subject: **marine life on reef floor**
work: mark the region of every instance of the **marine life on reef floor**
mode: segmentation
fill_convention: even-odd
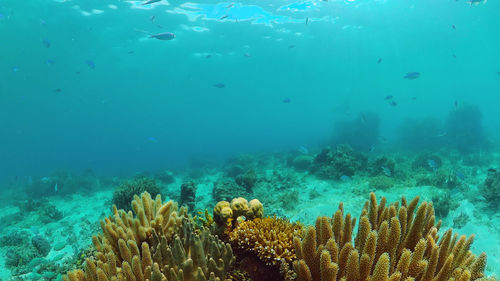
[[[212,85],[217,88],[225,88],[225,84],[221,83],[217,83],[217,84]]]
[[[416,79],[420,77],[420,73],[418,72],[408,72],[403,78],[407,79],[412,80]]]
[[[165,32],[161,33],[150,35],[150,38],[153,38],[161,40],[171,40],[175,38],[175,34],[171,32]]]

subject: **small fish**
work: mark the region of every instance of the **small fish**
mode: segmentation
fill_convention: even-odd
[[[452,25],[452,27],[455,31],[456,30],[456,26],[454,25]]]
[[[371,153],[375,151],[375,147],[376,146],[372,145],[369,150],[370,154]]]
[[[415,97],[410,98],[414,101],[418,98],[416,97]]]
[[[438,137],[443,137],[447,135],[447,132],[442,132],[436,135]]]
[[[160,0],[149,0],[141,4],[144,5],[151,4],[162,1]]]
[[[290,103],[291,101],[292,100],[288,97],[285,98],[281,101],[284,103]]]
[[[233,7],[234,5],[234,3],[232,3],[228,5],[227,4],[226,8],[229,9]]]
[[[393,96],[391,95],[389,95],[385,97],[384,100],[387,100],[385,101],[393,99]]]
[[[465,175],[460,171],[455,171],[455,176],[459,179],[463,181],[465,179]]]
[[[346,182],[351,180],[351,177],[350,177],[346,175],[342,175],[340,178],[341,181]]]
[[[388,177],[391,177],[392,173],[392,171],[388,168],[384,166],[381,167],[383,173]]]
[[[16,66],[13,66],[12,69],[13,72],[18,72],[19,70],[20,69]]]
[[[382,58],[379,58],[377,62],[377,64],[380,64],[382,62]]]
[[[218,19],[221,20],[228,18],[228,15],[223,15],[223,16]]]
[[[42,39],[42,45],[43,43],[44,47],[49,48],[51,47],[51,45],[50,41],[46,39]]]
[[[455,59],[458,57],[454,54],[452,54],[452,57]]]
[[[153,34],[155,35],[150,35],[150,38],[155,38],[161,40],[171,40],[175,38],[175,34],[170,32],[163,32],[165,33]]]
[[[289,45],[288,48],[290,49],[295,48],[295,45],[291,44],[293,45]]]
[[[497,74],[498,75],[500,76],[500,71],[498,71]]]
[[[389,105],[393,107],[396,107],[398,104],[399,103],[393,100],[389,102]]]
[[[151,23],[154,23],[156,17],[155,16],[156,15],[151,16],[150,19]]]
[[[85,62],[89,68],[94,69],[95,69],[96,65],[95,64],[92,60],[88,59],[86,60],[85,61]]]
[[[309,150],[304,146],[299,146],[297,150],[301,153],[304,154],[308,154],[309,152]]]
[[[247,57],[251,57],[250,53],[244,53],[244,56]]]
[[[49,183],[51,180],[51,178],[49,177],[42,177],[41,179],[42,183]]]
[[[307,18],[306,16],[306,22],[305,20],[306,26],[308,24],[309,20],[308,16]]]
[[[407,79],[412,80],[416,79],[420,77],[420,73],[418,72],[408,72],[403,78]]]
[[[79,75],[81,72],[80,71],[76,71],[75,74]]]
[[[132,50],[131,50],[127,52],[129,53],[127,54],[134,54],[136,52]]]
[[[459,104],[457,100],[454,101],[454,107],[456,111],[459,107]]]
[[[221,83],[216,83],[218,84],[214,84],[213,86],[220,89],[223,88],[225,88],[225,84]]]
[[[46,62],[47,65],[51,66],[55,64],[55,61],[51,59],[47,59]]]
[[[148,137],[147,140],[153,143],[158,143],[158,139],[157,139],[154,137]]]
[[[58,184],[56,183],[54,187],[54,192],[57,192],[58,190]]]
[[[245,221],[246,221],[246,217],[244,216],[240,216],[238,217],[237,217],[236,221],[238,222],[236,223],[241,223]]]
[[[487,173],[496,173],[497,171],[497,170],[493,168],[489,168],[487,171],[489,172]]]
[[[208,59],[212,57],[212,56],[213,55],[209,54],[204,57],[207,59]]]
[[[436,162],[434,162],[436,161],[432,159],[428,159],[427,162],[428,166],[434,171],[436,171],[438,168],[438,166]]]
[[[466,2],[470,4],[470,6],[475,5],[479,5],[481,3],[487,4],[485,3],[488,1],[484,0],[470,0]]]
[[[62,89],[61,88],[57,88],[53,91],[58,93],[62,92]]]

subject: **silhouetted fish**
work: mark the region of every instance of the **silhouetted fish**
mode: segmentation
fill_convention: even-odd
[[[92,60],[88,59],[84,61],[86,62],[85,63],[90,67],[88,68],[95,69],[95,67],[96,67],[94,62]]]
[[[384,100],[389,100],[393,99],[393,96],[391,95],[389,95],[385,97]]]
[[[456,26],[454,25],[452,25],[452,27],[455,31],[456,30]]]
[[[412,80],[416,79],[420,77],[420,73],[418,72],[408,72],[403,78],[407,79]]]
[[[212,57],[213,56],[209,54],[204,57],[207,59],[208,59]]]
[[[175,34],[170,32],[163,32],[165,33],[153,34],[155,35],[150,35],[150,38],[155,38],[161,40],[171,40],[175,38]]]
[[[217,84],[212,85],[217,88],[225,88],[225,84],[221,83],[217,83]]]
[[[295,48],[295,45],[292,44],[291,46],[290,44],[288,48],[290,49]]]
[[[284,103],[290,103],[291,101],[292,100],[288,97],[285,98],[281,101]]]
[[[51,66],[55,64],[55,61],[51,59],[47,59],[46,62],[47,65]]]
[[[306,17],[306,21],[305,22],[307,26],[309,20],[309,19],[310,18]]]
[[[144,5],[150,4],[162,1],[160,0],[149,0],[141,4]]]
[[[382,62],[382,58],[379,58],[377,62],[377,64],[380,64]]]
[[[53,91],[58,93],[62,92],[62,89],[61,88],[57,88]]]
[[[221,20],[228,18],[228,15],[223,15],[223,16],[218,19]]]
[[[46,39],[42,39],[42,43],[46,48],[50,48],[51,44],[50,41],[49,41]]]
[[[498,171],[496,169],[492,168],[488,169],[488,172],[491,173],[495,173]]]
[[[394,107],[398,105],[399,104],[395,101],[393,100],[389,102],[389,105]]]
[[[498,71],[497,74],[500,75],[500,71]]]

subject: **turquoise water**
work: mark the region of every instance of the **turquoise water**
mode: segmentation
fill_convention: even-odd
[[[427,116],[444,118],[456,103],[478,105],[483,114],[483,123],[493,135],[499,130],[498,95],[500,87],[500,42],[498,38],[500,5],[496,0],[472,5],[464,1],[304,1],[194,2],[164,1],[144,6],[136,1],[23,1],[2,0],[0,6],[1,57],[0,62],[0,171],[0,177],[42,175],[59,168],[80,170],[89,167],[104,173],[173,166],[199,156],[220,160],[241,152],[271,151],[326,143],[331,136],[335,120],[350,118],[362,110],[375,111],[380,117],[381,134],[388,140],[394,139],[396,129],[405,118]],[[169,41],[150,39],[145,33],[173,32],[177,37]],[[399,105],[391,107],[382,99],[391,94]],[[403,79],[407,72],[420,72],[420,78],[413,80]],[[213,87],[219,83],[225,84],[224,88]]]

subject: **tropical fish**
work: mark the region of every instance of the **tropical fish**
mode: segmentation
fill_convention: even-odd
[[[486,4],[487,0],[470,0],[466,2],[470,4],[470,6],[475,5],[479,5],[481,3]]]
[[[154,137],[150,137],[146,138],[149,139],[147,140],[153,143],[158,143],[158,139],[157,139]]]
[[[458,179],[463,180],[465,179],[465,175],[460,171],[456,171],[455,174]]]
[[[398,104],[399,103],[393,100],[389,102],[389,105],[393,107],[396,107]]]
[[[295,45],[292,44],[291,46],[290,44],[288,48],[290,49],[295,48]]]
[[[456,30],[456,26],[454,25],[452,25],[452,27],[455,31]]]
[[[284,103],[290,103],[291,101],[292,100],[288,97],[285,98],[281,101]]]
[[[208,59],[212,57],[213,56],[209,54],[204,57],[207,59]]]
[[[95,67],[96,67],[94,62],[92,60],[88,59],[84,61],[86,62],[85,63],[90,67],[88,68],[95,69]]]
[[[342,175],[340,178],[340,180],[346,182],[351,180],[351,177],[350,177],[346,175]]]
[[[447,135],[447,133],[445,130],[444,132],[441,132],[435,136],[439,137],[443,137]]]
[[[46,48],[50,48],[51,44],[49,40],[46,39],[42,39],[42,43]]]
[[[221,20],[228,18],[228,15],[223,15],[223,16],[218,19]]]
[[[452,57],[456,59],[458,57],[454,54],[452,54]]]
[[[310,18],[306,17],[306,21],[305,22],[307,26],[309,20],[309,19]]]
[[[57,88],[53,91],[58,93],[62,92],[62,89],[61,88]]]
[[[171,40],[175,38],[175,34],[170,32],[163,32],[158,34],[150,35],[150,38],[155,38],[161,40]]]
[[[386,176],[391,177],[392,173],[390,169],[384,166],[381,167],[382,171]]]
[[[151,23],[154,23],[155,17],[156,19],[155,15],[151,16],[150,19]]]
[[[217,83],[217,84],[212,85],[217,88],[225,88],[225,84],[221,83]]]
[[[377,62],[377,64],[380,64],[382,62],[382,58],[379,58]]]
[[[229,9],[233,7],[234,5],[234,3],[232,3],[228,5],[227,4],[226,8]]]
[[[304,146],[299,146],[297,150],[301,153],[304,154],[308,154],[309,152],[309,150]]]
[[[498,71],[497,74],[500,75],[500,71]]]
[[[389,95],[385,97],[384,100],[389,100],[393,99],[393,96],[391,95]]]
[[[420,77],[420,73],[418,72],[408,72],[403,78],[407,79],[412,80],[416,79]]]
[[[488,171],[490,173],[496,173],[497,171],[497,170],[493,168],[489,168]]]
[[[46,64],[50,66],[55,64],[55,61],[51,59],[47,59],[46,62]]]
[[[12,69],[13,72],[18,72],[19,70],[20,69],[16,66],[13,66]]]
[[[438,168],[438,166],[435,160],[431,159],[428,159],[427,162],[428,166],[434,171],[436,171]]]
[[[244,53],[244,56],[247,57],[251,57],[250,53]]]
[[[151,4],[154,3],[162,1],[160,0],[148,0],[145,2],[141,4],[144,5]]]

